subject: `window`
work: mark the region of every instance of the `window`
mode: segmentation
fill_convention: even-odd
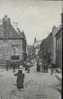
[[[15,56],[11,56],[12,61],[13,60],[17,60],[15,59],[19,60],[19,56],[17,55],[13,55]]]
[[[58,50],[59,46],[59,40],[57,38],[57,44],[56,45]]]
[[[13,52],[14,56],[16,53],[16,49],[17,48],[13,47]]]

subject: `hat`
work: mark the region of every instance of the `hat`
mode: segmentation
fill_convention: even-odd
[[[19,68],[18,71],[19,69],[19,71],[23,69]]]
[[[24,69],[23,66],[20,65],[19,70],[23,70]]]

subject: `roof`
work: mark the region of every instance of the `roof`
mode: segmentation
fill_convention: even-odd
[[[22,33],[18,33],[13,27],[12,25],[8,28],[7,32],[3,32],[5,31],[2,24],[1,26],[0,24],[0,39],[17,39],[24,38],[25,37],[23,33],[22,31]]]
[[[1,25],[0,23],[0,39],[25,39],[25,36],[23,31],[21,32],[17,27],[17,31],[11,23],[6,26],[5,24],[5,28],[3,22]]]

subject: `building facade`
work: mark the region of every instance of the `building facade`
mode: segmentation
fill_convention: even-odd
[[[42,63],[40,58],[39,57],[39,53],[40,47],[42,40],[37,40],[35,37],[34,41],[34,45],[33,43],[35,57],[34,59],[37,70],[38,71],[40,71],[41,73],[42,69],[42,64],[40,63]]]
[[[4,16],[2,20],[2,24],[0,26],[0,63],[4,62],[5,63],[8,61],[16,63],[14,62],[20,62],[24,61],[26,53],[26,41],[25,36],[23,31],[22,33],[18,27],[17,30],[15,29],[11,23],[10,17],[9,19],[7,16]]]
[[[57,66],[61,67],[62,69],[62,27],[59,27],[59,28],[55,36],[56,38],[56,62]]]
[[[62,26],[60,24],[58,27],[54,26],[52,30],[53,44],[53,48],[52,55],[53,55],[52,59],[52,63],[59,67],[63,66],[62,65]]]
[[[52,31],[53,42],[53,46],[52,49],[53,47],[52,54],[52,64],[56,64],[56,37],[55,36],[57,32],[57,27],[55,26],[53,26]]]
[[[33,47],[34,47],[35,53],[35,58],[37,59],[38,58],[38,54],[40,49],[40,45],[42,41],[43,40],[37,40],[35,37]]]

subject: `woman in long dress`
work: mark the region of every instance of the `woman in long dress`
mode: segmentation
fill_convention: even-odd
[[[19,89],[24,88],[24,73],[22,73],[22,70],[18,70],[18,71],[19,72],[14,75],[17,76],[17,80],[16,81],[18,90]]]

